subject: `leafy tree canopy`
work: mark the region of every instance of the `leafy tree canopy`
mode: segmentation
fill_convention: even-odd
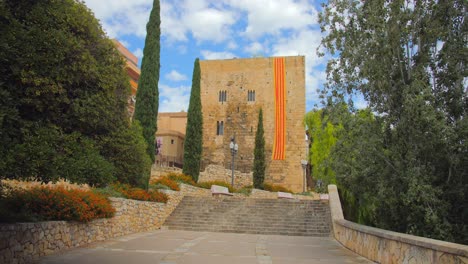
[[[120,174],[113,161],[118,152],[109,152],[104,149],[104,142],[114,133],[125,133],[130,129],[126,108],[130,89],[128,79],[124,71],[124,62],[109,39],[105,35],[97,20],[83,3],[72,0],[40,0],[36,1],[18,0],[0,1],[0,58],[1,65],[0,70],[0,156],[4,157],[0,162],[0,176],[13,178],[30,177],[45,180],[54,180],[58,177],[65,177],[74,181],[104,184],[110,181]]]
[[[373,224],[383,228],[467,244],[468,238],[468,196],[468,151],[466,139],[468,135],[468,123],[466,116],[468,101],[466,88],[468,48],[467,42],[468,26],[466,18],[467,4],[463,0],[440,1],[431,0],[423,1],[367,1],[329,0],[319,18],[322,29],[328,32],[321,45],[336,56],[327,65],[328,80],[324,93],[332,96],[336,102],[357,92],[363,94],[379,121],[375,123],[363,117],[359,118],[346,129],[354,129],[362,134],[351,131],[347,139],[337,143],[336,168],[337,177],[348,184],[347,188],[355,197],[360,189],[360,199],[367,199],[367,204],[374,204],[369,197],[375,196],[378,203]],[[374,180],[365,180],[358,177],[372,177]],[[341,167],[348,166],[347,170],[340,169],[340,161]]]

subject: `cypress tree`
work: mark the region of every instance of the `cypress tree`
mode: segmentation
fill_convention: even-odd
[[[264,137],[263,118],[263,112],[261,108],[260,108],[257,128],[255,140],[254,157],[253,176],[254,188],[263,189],[263,184],[265,176],[265,141]]]
[[[200,94],[200,70],[199,59],[196,58],[194,65],[191,94],[188,111],[188,116],[185,141],[184,146],[184,156],[183,173],[191,176],[195,182],[198,180],[202,150],[202,129],[203,125],[202,110]]]
[[[141,68],[141,75],[139,81],[139,85],[136,96],[135,115],[135,120],[138,120],[143,128],[143,135],[147,144],[147,152],[153,162],[155,158],[155,134],[157,130],[157,121],[159,96],[158,87],[160,64],[160,5],[159,0],[154,0],[153,6],[147,26],[147,35],[145,40],[145,44]]]

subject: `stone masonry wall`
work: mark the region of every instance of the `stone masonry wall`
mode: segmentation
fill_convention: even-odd
[[[88,223],[55,221],[28,223],[0,224],[0,263],[30,263],[35,261],[39,257],[63,250],[84,245],[92,242],[101,241],[115,237],[157,229],[161,227],[165,220],[177,206],[185,195],[196,196],[211,196],[210,190],[194,187],[189,185],[181,184],[181,191],[177,192],[168,190],[164,191],[170,198],[166,204],[162,203],[138,201],[120,198],[110,198],[112,205],[116,210],[115,216],[108,219],[100,219],[94,220]]]
[[[200,172],[198,182],[219,181],[228,182],[226,183],[231,183],[232,179],[232,170],[226,169],[222,166],[214,165],[208,165],[203,172]],[[246,173],[242,173],[235,170],[234,173],[234,188],[241,188],[247,186],[253,186],[253,172]]]
[[[337,190],[335,185],[328,185],[330,199],[329,201],[331,212],[335,239],[344,246],[360,255],[378,263],[400,263],[423,264],[428,263],[453,264],[468,263],[468,246],[437,240],[394,232],[357,224],[344,219]]]
[[[305,56],[300,56],[285,57],[286,73],[285,77],[286,89],[286,146],[286,160],[272,160],[272,153],[275,125],[274,73],[273,74],[274,58],[258,58],[200,61],[201,73],[201,95],[203,119],[203,148],[202,167],[213,164],[229,168],[231,163],[229,144],[231,137],[235,135],[239,148],[235,163],[237,171],[250,172],[253,165],[253,153],[258,120],[259,108],[263,109],[266,162],[266,175],[265,182],[279,184],[298,192],[302,190],[302,170],[300,161],[305,158],[306,152],[305,139],[303,120],[305,113]],[[224,122],[224,135],[217,135],[217,122]],[[224,102],[219,101],[219,91],[226,91],[228,99]],[[255,101],[248,101],[248,91],[255,91]]]

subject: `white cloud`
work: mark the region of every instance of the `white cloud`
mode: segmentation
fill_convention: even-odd
[[[139,59],[140,63],[143,57],[143,50],[141,48],[137,48],[137,49],[133,51],[133,54]]]
[[[221,42],[227,40],[229,37],[232,25],[236,23],[236,16],[234,12],[222,6],[211,3],[207,0],[181,0],[172,2],[166,1],[161,2],[161,22],[162,34],[166,36],[169,41],[188,41],[187,34],[191,34],[198,41],[208,41]]]
[[[159,95],[160,97],[159,112],[174,112],[187,111],[189,102],[190,96],[191,87],[187,86],[183,86],[173,87],[163,84],[159,84]]]
[[[226,52],[222,51],[223,52],[218,52],[206,50],[202,50],[201,53],[204,58],[205,59],[209,60],[224,59],[231,59],[236,57],[236,55],[230,52]]]
[[[227,0],[231,5],[247,13],[248,20],[248,24],[244,32],[248,37],[255,38],[263,35],[267,33],[272,34],[277,34],[282,30],[289,29],[296,30],[300,30],[305,28],[309,25],[317,23],[317,12],[314,6],[305,0],[274,0],[258,0],[254,1],[250,0]]]
[[[231,50],[234,50],[238,48],[238,46],[236,42],[232,40],[227,44],[227,48]]]
[[[152,6],[153,2],[152,0],[134,0],[130,1],[124,0],[85,0],[85,4],[93,11],[95,15],[101,22],[105,31],[112,38],[128,35],[135,35],[139,37],[144,37],[146,34],[146,26]]]
[[[165,78],[170,80],[173,81],[180,81],[187,80],[187,76],[178,72],[179,71],[173,70],[172,71],[165,75]]]
[[[316,90],[322,86],[326,79],[325,66],[327,58],[323,57],[319,57],[316,53],[317,48],[320,44],[322,36],[320,30],[305,30],[291,36],[280,38],[272,47],[274,56],[289,56],[306,55],[306,93],[308,101],[319,102],[318,94]]]
[[[254,42],[252,43],[246,47],[245,46],[245,51],[251,54],[255,55],[261,53],[265,53],[266,50],[261,43],[257,42]]]

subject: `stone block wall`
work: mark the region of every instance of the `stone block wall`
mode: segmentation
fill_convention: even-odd
[[[334,185],[329,185],[329,201],[331,212],[335,239],[344,246],[360,255],[378,263],[410,263],[415,264],[436,263],[451,264],[468,263],[468,246],[432,239],[404,234],[361,225],[348,221],[343,218],[342,210],[336,186]]]
[[[232,175],[232,170],[226,169],[222,166],[216,165],[208,165],[203,172],[200,172],[198,182],[219,181],[228,182],[226,183],[231,183]],[[235,170],[234,173],[234,188],[241,188],[247,186],[253,186],[253,172],[246,173],[242,173]]]
[[[302,190],[302,169],[300,161],[306,157],[305,132],[303,121],[305,113],[305,56],[300,56],[285,57],[285,66],[286,104],[285,108],[286,120],[286,141],[285,146],[286,156],[285,160],[272,160],[272,152],[275,128],[274,58],[256,58],[200,61],[201,73],[201,95],[203,119],[203,149],[202,166],[214,164],[229,168],[231,161],[231,157],[229,145],[231,137],[235,135],[239,148],[235,163],[237,170],[244,172],[250,172],[253,165],[253,153],[255,141],[255,133],[257,129],[259,108],[263,109],[266,162],[266,182],[270,183],[279,184],[298,192]],[[223,122],[224,132],[221,136],[217,134],[217,122]],[[255,101],[248,101],[248,91],[255,91]],[[226,101],[220,101],[220,91],[226,91],[227,95]]]

